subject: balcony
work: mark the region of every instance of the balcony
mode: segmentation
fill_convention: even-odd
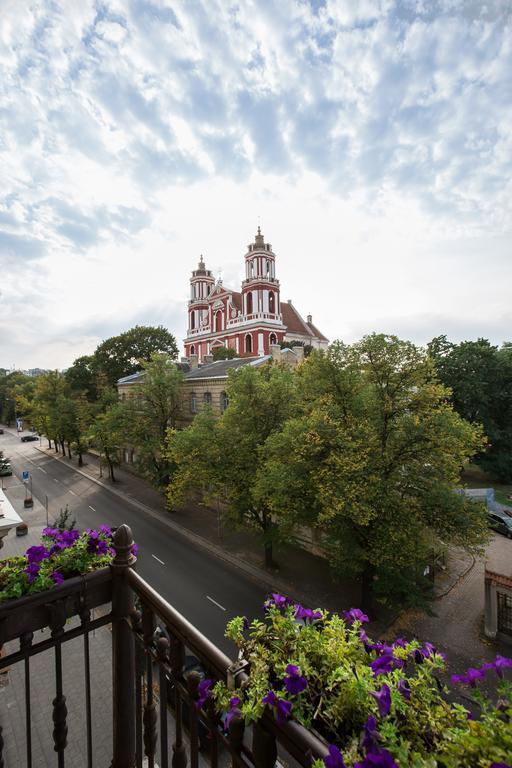
[[[0,673],[20,667],[18,699],[22,704],[18,723],[17,756],[12,758],[10,717],[3,720],[5,739],[0,728],[0,766],[20,765],[19,754],[25,755],[25,766],[40,766],[45,749],[55,751],[57,768],[76,764],[70,754],[77,735],[68,740],[69,720],[79,725],[84,746],[79,765],[119,768],[168,768],[228,765],[270,768],[279,759],[291,765],[310,766],[312,758],[326,756],[326,745],[308,730],[290,720],[279,726],[269,713],[247,730],[240,718],[234,717],[227,732],[210,702],[198,708],[200,672],[187,668],[186,659],[193,655],[210,679],[224,682],[232,690],[246,679],[243,663],[229,659],[143,580],[134,569],[132,532],[126,525],[117,529],[114,540],[116,555],[111,566],[85,576],[73,578],[48,591],[10,601],[0,606]],[[99,669],[91,649],[96,634],[105,626],[111,628],[111,640],[107,635],[109,656],[106,662],[112,674],[112,684]],[[46,703],[38,691],[36,708],[32,672],[44,654],[44,668],[51,683],[45,691]],[[102,720],[95,694],[100,689],[111,702],[111,724]],[[67,660],[73,646],[79,643],[83,667],[69,670]],[[82,711],[76,713],[69,705],[77,688],[84,692],[78,696]],[[50,744],[40,743],[45,733]]]

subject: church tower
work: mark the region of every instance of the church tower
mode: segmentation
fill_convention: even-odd
[[[215,280],[210,270],[206,270],[202,254],[197,269],[192,272],[192,276],[190,280],[190,296],[188,314],[188,335],[200,332],[201,327],[208,324],[209,320],[208,313],[209,312],[207,299],[212,289],[215,284]]]
[[[276,321],[280,319],[281,310],[280,305],[280,288],[275,271],[275,256],[270,243],[266,243],[259,226],[254,242],[248,245],[248,249],[245,258],[245,265],[246,277],[242,284],[242,310],[247,319],[270,320]],[[270,342],[276,344],[277,337]],[[258,354],[263,354],[263,350],[258,350]]]

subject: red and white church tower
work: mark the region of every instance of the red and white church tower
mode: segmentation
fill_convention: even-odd
[[[215,281],[211,271],[206,269],[202,256],[190,280],[191,292],[188,307],[188,330],[184,343],[186,356],[197,355],[200,362],[220,346],[234,349],[238,356],[269,354],[271,346],[284,340],[297,341],[317,346],[327,345],[327,339],[312,325],[310,315],[306,323],[289,301],[281,306],[279,282],[276,277],[275,256],[270,243],[266,243],[259,227],[254,242],[249,244],[245,256],[245,275],[240,292],[225,288],[221,279]]]

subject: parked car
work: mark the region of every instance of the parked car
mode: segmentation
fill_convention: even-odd
[[[0,476],[4,477],[7,476],[12,476],[13,473],[12,470],[10,463],[6,462],[2,462],[1,464],[0,462]]]
[[[494,512],[490,512],[488,516],[489,526],[494,530],[512,539],[512,518],[505,513],[496,511]]]
[[[28,434],[30,435],[25,435],[20,438],[22,442],[26,442],[35,441],[39,440],[39,436],[34,434]]]
[[[4,434],[4,432],[3,428],[0,428],[0,434]]]

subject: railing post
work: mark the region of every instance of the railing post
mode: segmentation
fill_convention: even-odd
[[[111,566],[112,572],[112,656],[113,678],[113,751],[112,768],[135,768],[135,643],[129,620],[133,609],[133,595],[127,580],[127,570],[137,562],[131,550],[134,543],[131,529],[126,525],[122,525],[115,532],[114,539],[115,557]]]

